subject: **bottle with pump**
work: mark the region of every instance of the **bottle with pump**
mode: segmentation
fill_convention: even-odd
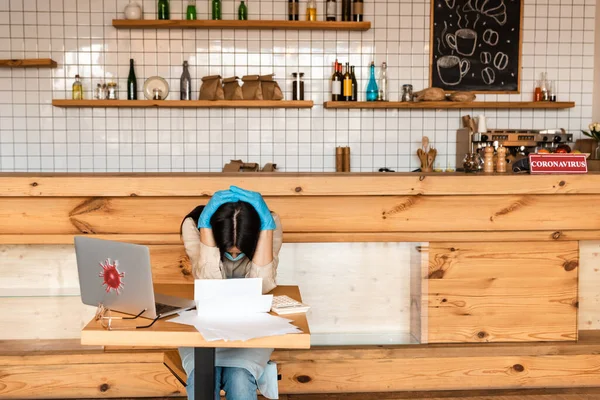
[[[326,3],[326,21],[336,21],[337,13],[337,0],[327,0]]]
[[[83,89],[82,84],[80,78],[81,77],[77,74],[75,77],[75,81],[72,86],[72,99],[75,100],[82,100],[83,98]]]
[[[378,100],[381,101],[387,101],[389,100],[388,95],[388,90],[387,67],[387,63],[383,61],[380,73],[379,87],[379,91]]]
[[[127,83],[127,99],[130,100],[137,100],[137,81],[134,69],[134,60],[130,58],[130,66],[128,78]]]
[[[188,62],[184,60],[183,65],[183,71],[180,80],[180,100],[192,100],[191,77],[188,68]]]
[[[308,0],[307,4],[306,15],[306,20],[309,21],[317,21],[317,11],[316,0]]]
[[[378,88],[376,81],[375,74],[375,66],[374,62],[372,62],[370,68],[370,76],[366,92],[366,101],[376,101],[379,93]]]

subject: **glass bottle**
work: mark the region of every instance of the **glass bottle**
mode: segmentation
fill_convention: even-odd
[[[389,100],[388,95],[388,88],[387,67],[387,63],[383,61],[380,73],[379,88],[379,93],[378,100],[383,101],[387,101]]]
[[[180,78],[180,100],[192,100],[191,77],[188,68],[188,62],[184,60],[183,65],[183,70],[182,74]]]
[[[350,68],[349,63],[346,63],[346,71],[344,75],[343,84],[343,100],[346,101],[351,101],[352,99],[352,80],[350,72]]]
[[[338,73],[338,68],[339,64],[336,59],[334,66],[334,71],[331,80],[331,101],[342,101],[342,81]]]
[[[212,20],[221,20],[222,18],[222,13],[221,0],[212,0]]]
[[[75,100],[82,100],[83,98],[83,91],[82,84],[80,78],[81,77],[77,74],[75,77],[75,81],[72,86],[72,99]]]
[[[298,0],[288,0],[288,20],[293,21],[298,21],[299,19],[299,5]]]
[[[97,86],[94,91],[94,99],[100,100],[98,99],[103,99],[103,91],[101,83],[98,83]]]
[[[304,81],[303,79],[304,73],[300,72],[293,72],[292,75],[294,79],[293,80],[293,95],[292,99],[295,100],[304,100]]]
[[[127,83],[127,99],[130,100],[137,100],[137,81],[134,69],[134,60],[130,58],[130,66],[128,78]]]
[[[359,22],[364,20],[363,13],[363,7],[364,5],[363,0],[353,0],[352,11],[353,17],[353,21]]]
[[[534,102],[537,102],[542,101],[542,96],[541,85],[540,81],[536,81],[536,86],[534,90]]]
[[[549,96],[549,101],[554,102],[558,101],[557,100],[556,92],[557,82],[555,81],[550,81],[548,82]]]
[[[353,0],[340,0],[342,1],[341,20],[344,21],[351,21],[352,19],[352,14],[351,1]]]
[[[188,5],[186,11],[186,19],[189,20],[195,20],[197,19],[196,6],[196,0],[188,0]]]
[[[308,0],[306,12],[306,20],[309,21],[317,21],[317,11],[316,0]]]
[[[337,13],[337,0],[327,0],[326,3],[326,21],[336,21]]]
[[[247,20],[248,18],[248,10],[244,0],[242,0],[239,6],[238,11],[238,20]]]
[[[542,101],[548,101],[549,99],[548,89],[547,84],[547,75],[544,71],[541,75],[541,87],[540,85]]]
[[[169,0],[158,0],[158,19],[161,20],[168,20],[170,19],[170,15]]]
[[[358,89],[357,80],[355,74],[355,68],[353,65],[351,68],[352,89],[352,96],[351,101],[358,101]]]
[[[370,76],[366,92],[366,100],[369,101],[376,101],[378,97],[378,87],[376,82],[375,73],[375,67],[374,62],[372,62],[370,68]]]

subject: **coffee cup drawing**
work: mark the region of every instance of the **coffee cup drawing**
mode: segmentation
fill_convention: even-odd
[[[459,84],[464,76],[466,75],[470,68],[470,62],[466,59],[460,59],[459,57],[452,55],[449,55],[438,58],[437,62],[437,67],[438,75],[443,84],[450,86],[454,86]]]
[[[456,50],[458,54],[465,56],[469,56],[473,55],[476,49],[477,41],[477,32],[473,30],[469,29],[459,29],[453,34],[448,33],[446,36],[446,40],[450,48]]]

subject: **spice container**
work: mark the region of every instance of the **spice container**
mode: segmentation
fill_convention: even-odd
[[[293,94],[292,99],[295,100],[304,100],[304,81],[303,79],[304,73],[300,72],[294,72],[296,73],[292,73],[293,79],[294,77],[293,84]]]
[[[107,99],[112,100],[117,100],[118,98],[117,85],[115,82],[109,82],[107,85]]]

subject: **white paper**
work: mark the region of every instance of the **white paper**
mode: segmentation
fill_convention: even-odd
[[[195,299],[197,306],[197,310],[185,311],[169,321],[176,323],[194,326],[207,341],[223,340],[228,341],[244,341],[254,338],[295,333],[301,333],[300,329],[291,324],[290,320],[268,314],[272,305],[272,295],[262,295],[262,278],[248,278],[250,279],[195,280]]]
[[[272,304],[273,295],[262,295],[262,279],[258,278],[250,278],[246,279],[206,280],[195,280],[195,298],[198,315],[232,316],[243,316],[254,313],[265,313],[270,311]]]

